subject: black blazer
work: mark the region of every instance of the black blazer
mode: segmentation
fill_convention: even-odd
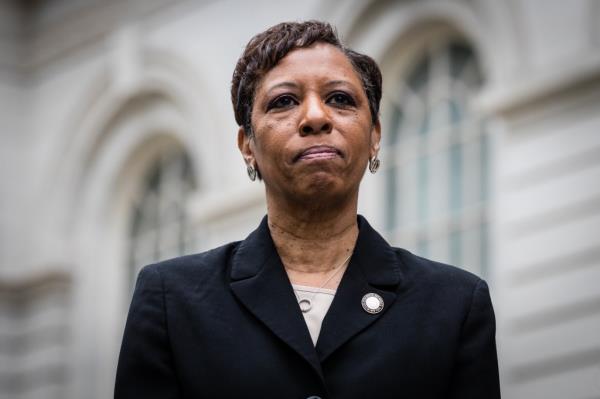
[[[184,398],[378,398],[416,398],[496,399],[500,397],[495,339],[495,319],[486,283],[474,275],[459,269],[418,257],[405,250],[392,247],[359,215],[359,234],[354,253],[323,323],[316,347],[312,342],[291,286],[271,238],[265,216],[259,227],[245,239],[204,253],[182,257],[147,266],[139,274],[125,329],[116,377],[115,398],[165,399]],[[384,299],[384,308],[379,314],[369,314],[362,309],[361,300],[366,293],[377,293]]]

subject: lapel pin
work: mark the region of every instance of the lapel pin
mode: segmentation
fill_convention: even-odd
[[[361,302],[364,310],[368,313],[372,314],[376,314],[382,311],[384,304],[383,298],[379,295],[375,293],[369,293],[364,295]]]

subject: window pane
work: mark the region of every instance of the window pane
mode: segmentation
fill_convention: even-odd
[[[444,45],[433,43],[398,88],[400,99],[394,103],[389,122],[390,139],[386,142],[390,149],[385,153],[397,160],[390,161],[384,177],[386,186],[385,208],[388,230],[404,240],[399,245],[411,245],[420,255],[437,257],[442,261],[464,266],[477,272],[485,270],[487,251],[486,230],[482,227],[489,195],[489,143],[483,127],[482,118],[474,113],[470,105],[470,99],[482,83],[481,73],[472,48],[463,43],[448,42]]]
[[[418,185],[417,194],[418,214],[418,218],[419,222],[423,223],[427,221],[428,217],[428,179],[429,165],[427,156],[420,156],[418,162],[418,175],[417,179]]]
[[[462,44],[453,43],[449,46],[450,60],[450,74],[453,79],[460,79],[462,73],[466,65],[473,60],[473,53],[470,48]]]
[[[387,137],[385,135],[388,145],[393,146],[398,142],[398,138],[403,117],[402,112],[398,107],[394,105],[391,112],[390,122],[390,126]]]
[[[449,187],[450,192],[449,201],[450,199],[449,207],[452,214],[456,214],[462,208],[462,190],[463,184],[462,180],[463,176],[462,165],[462,149],[461,144],[453,143],[450,149]]]
[[[130,272],[132,286],[141,267],[147,264],[171,257],[182,255],[190,238],[190,231],[186,224],[186,208],[188,199],[194,188],[194,180],[189,159],[183,152],[160,157],[150,168],[145,178],[144,187],[138,200],[133,209],[130,234]]]
[[[462,264],[462,239],[460,231],[453,231],[450,235],[449,245],[450,259],[450,264],[458,265]]]
[[[387,191],[386,200],[386,229],[391,230],[396,229],[398,217],[397,212],[398,204],[397,191],[397,183],[398,179],[397,174],[397,170],[394,166],[393,168],[385,169],[384,171],[386,179],[386,193]]]
[[[487,134],[485,133],[481,136],[480,145],[480,168],[481,172],[480,179],[480,185],[481,189],[480,194],[480,198],[482,202],[489,200],[489,182],[490,170],[489,166],[490,162],[489,139]]]

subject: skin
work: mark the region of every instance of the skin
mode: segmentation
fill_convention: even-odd
[[[381,133],[379,121],[373,125],[366,95],[360,78],[345,55],[333,45],[317,43],[309,47],[293,50],[263,77],[257,86],[252,113],[252,135],[248,137],[242,127],[238,133],[238,146],[246,162],[259,170],[265,183],[269,228],[276,247],[292,283],[320,287],[330,276],[335,275],[324,287],[335,289],[339,283],[344,265],[340,265],[352,252],[358,233],[356,217],[359,186],[369,159],[378,153]]]

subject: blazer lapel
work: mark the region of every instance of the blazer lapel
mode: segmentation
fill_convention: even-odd
[[[337,349],[354,336],[382,317],[392,306],[396,298],[397,287],[401,280],[400,261],[391,247],[366,221],[363,217],[359,216],[359,234],[353,255],[341,281],[331,306],[323,322],[316,348],[320,362],[324,361]],[[384,305],[382,311],[376,314],[367,313],[363,308],[361,301],[364,295],[369,293],[375,293],[383,297]]]
[[[294,350],[310,364],[323,380],[321,366],[289,280],[276,250],[268,229],[267,217],[265,217],[258,228],[241,243],[232,259],[231,280],[230,285],[235,295],[243,305],[269,328],[273,333]]]

